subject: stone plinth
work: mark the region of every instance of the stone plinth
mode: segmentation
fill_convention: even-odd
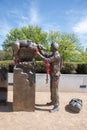
[[[35,73],[33,69],[29,67],[31,66],[27,64],[27,65],[22,64],[24,65],[19,65],[14,68],[14,79],[13,77],[14,82],[13,93],[13,111],[34,111],[35,109]]]
[[[8,80],[8,73],[6,68],[0,68],[0,103],[6,103],[7,101],[7,94]]]

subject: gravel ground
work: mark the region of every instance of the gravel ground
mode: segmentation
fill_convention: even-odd
[[[59,93],[60,99],[60,104],[59,111],[55,113],[49,113],[49,110],[52,109],[53,106],[45,106],[46,103],[50,101],[50,93],[48,92],[36,92],[36,99],[35,112],[27,112],[23,111],[15,112],[12,111],[13,95],[13,93],[14,92],[10,91],[8,93],[8,101],[7,106],[0,106],[0,130],[87,130],[87,93],[67,93],[61,92]],[[66,109],[69,102],[72,98],[79,98],[83,100],[83,107],[80,113],[77,114],[73,113],[70,112]]]

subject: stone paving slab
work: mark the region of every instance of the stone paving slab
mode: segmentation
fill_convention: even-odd
[[[0,130],[87,130],[87,93],[69,93],[59,92],[60,102],[60,108],[58,112],[54,113],[49,113],[49,110],[52,109],[53,106],[47,107],[49,106],[45,106],[46,103],[50,101],[50,93],[48,92],[36,92],[36,99],[35,112],[27,112],[23,111],[15,112],[12,111],[13,95],[13,93],[14,92],[10,91],[8,93],[8,101],[7,106],[0,106]],[[66,108],[67,105],[72,98],[79,98],[83,100],[83,107],[80,113],[76,114],[69,112]]]

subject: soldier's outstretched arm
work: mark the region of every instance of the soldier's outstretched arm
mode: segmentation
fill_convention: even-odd
[[[39,53],[38,51],[37,54],[40,58],[41,60],[46,61],[47,61],[48,59],[49,63],[56,62],[54,61],[60,62],[60,55],[54,55],[49,58],[47,58]]]
[[[43,56],[38,50],[37,55],[41,60],[45,61],[49,58],[45,58],[44,54]]]
[[[45,56],[45,54],[44,50],[46,50],[46,49],[43,45],[39,44],[37,46],[38,49],[40,54],[44,56]]]

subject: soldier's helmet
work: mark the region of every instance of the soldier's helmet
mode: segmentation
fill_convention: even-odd
[[[54,42],[51,44],[51,48],[55,50],[58,50],[59,46],[58,43]]]

